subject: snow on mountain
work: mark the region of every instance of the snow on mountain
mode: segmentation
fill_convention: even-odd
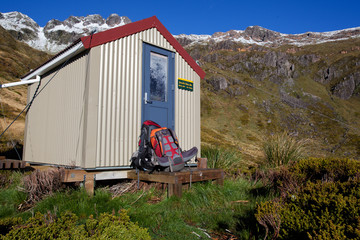
[[[88,35],[94,30],[98,32],[126,24],[131,22],[129,18],[120,16],[116,14],[111,14],[106,20],[97,14],[79,17],[71,16],[65,20],[61,21],[54,19],[50,20],[44,27],[40,27],[35,21],[28,16],[19,12],[9,12],[7,13],[0,13],[0,25],[11,33],[16,39],[24,42],[37,49],[53,53],[61,51],[74,41],[83,36]],[[184,46],[191,44],[206,44],[211,41],[219,42],[224,41],[233,41],[249,45],[253,44],[274,47],[286,44],[300,46],[348,39],[351,38],[358,38],[360,35],[360,27],[321,33],[319,32],[310,32],[299,34],[284,34],[277,32],[258,26],[250,26],[243,30],[232,30],[225,32],[217,32],[211,35],[182,34],[173,36]]]
[[[120,16],[116,14],[111,14],[107,19],[103,19],[100,15],[95,14],[84,17],[79,17],[71,16],[63,22],[55,19],[50,20],[44,27],[40,27],[35,21],[28,16],[19,12],[10,12],[6,13],[0,13],[0,25],[11,33],[16,39],[24,42],[34,48],[51,53],[55,53],[61,51],[74,41],[83,36],[88,35],[94,30],[98,32],[124,25],[131,22],[129,18]]]
[[[193,34],[189,35],[183,34],[173,36],[184,45],[193,44],[205,44],[210,41],[220,42],[228,40],[245,44],[253,44],[265,46],[270,46],[274,47],[286,44],[300,46],[314,44],[318,44],[326,42],[344,40],[352,38],[360,38],[360,27],[352,28],[341,30],[326,32],[310,32],[299,34],[285,34],[277,32],[258,26],[250,26],[243,31],[241,30],[232,30],[225,32],[218,32],[211,35],[197,35]]]

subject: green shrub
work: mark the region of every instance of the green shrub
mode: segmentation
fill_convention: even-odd
[[[70,212],[66,212],[57,217],[49,212],[44,215],[38,212],[31,218],[22,225],[18,225],[18,222],[14,220],[12,228],[6,235],[0,235],[0,238],[5,239],[147,239],[151,239],[147,229],[139,227],[137,223],[132,223],[126,211],[123,210],[119,212],[119,216],[112,214],[104,213],[100,215],[98,219],[94,219],[91,215],[86,221],[85,224],[79,224],[77,216]]]
[[[310,158],[298,162],[289,168],[289,172],[295,176],[298,182],[298,190],[290,194],[282,195],[277,199],[258,205],[256,217],[260,224],[264,226],[268,235],[272,235],[277,236],[281,239],[360,239],[360,233],[360,192],[359,161],[344,159],[320,159]],[[279,231],[274,227],[277,216],[280,216],[281,225]]]
[[[6,235],[11,229],[14,225],[18,225],[22,223],[23,222],[22,218],[18,217],[12,217],[8,218],[0,219],[0,236],[2,235]]]
[[[284,133],[278,134],[268,137],[263,146],[264,151],[266,159],[268,165],[272,167],[277,167],[282,165],[286,165],[292,161],[296,161],[304,157],[305,145],[306,141],[302,140],[297,140],[293,137],[289,136],[285,131]]]
[[[289,171],[302,178],[305,180],[316,181],[316,180],[329,181],[338,181],[343,182],[347,181],[352,178],[356,178],[360,177],[360,161],[353,160],[349,159],[333,158],[307,158],[291,166],[290,167]]]

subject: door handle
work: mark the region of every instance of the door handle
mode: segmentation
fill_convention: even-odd
[[[145,92],[144,101],[145,104],[150,104],[154,103],[150,100],[148,100],[147,96],[148,98],[147,94],[148,96],[147,92]]]

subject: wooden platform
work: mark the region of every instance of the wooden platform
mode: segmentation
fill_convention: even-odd
[[[82,182],[87,192],[92,196],[94,192],[95,181],[102,180],[125,179],[129,179],[150,182],[164,183],[168,185],[168,196],[176,195],[181,198],[183,187],[188,187],[191,183],[203,181],[214,181],[218,184],[223,184],[224,172],[222,169],[210,169],[206,168],[207,158],[202,158],[198,160],[198,168],[185,168],[180,172],[154,172],[152,173],[141,171],[137,174],[136,170],[93,170],[89,171],[82,169],[64,169],[64,173],[63,182]],[[32,165],[33,168],[41,171],[45,171],[55,166]],[[205,166],[205,169],[200,167]]]
[[[152,182],[167,183],[168,185],[168,196],[176,195],[181,198],[182,194],[183,185],[201,181],[215,180],[216,184],[223,184],[224,175],[224,171],[221,169],[210,169],[186,168],[180,172],[155,172],[150,174],[147,172],[139,171],[139,176],[135,170],[129,170],[127,176],[129,179]]]

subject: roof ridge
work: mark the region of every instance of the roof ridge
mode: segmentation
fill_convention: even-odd
[[[158,19],[155,15],[151,17],[138,21],[114,28],[101,32],[93,34],[90,38],[87,36],[82,37],[81,40],[85,48],[87,49],[101,45],[139,32],[147,30],[152,28],[156,28],[160,33],[175,49],[184,59],[190,66],[200,77],[202,80],[205,76],[205,73],[195,61],[180,44]]]

